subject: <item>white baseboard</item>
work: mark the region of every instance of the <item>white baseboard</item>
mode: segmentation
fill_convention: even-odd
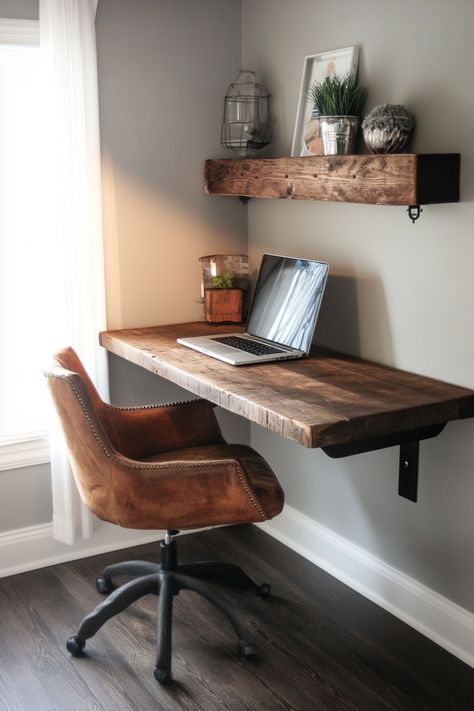
[[[52,539],[52,523],[23,528],[0,533],[0,577],[5,577],[49,566],[111,551],[161,540],[164,536],[164,531],[140,531],[125,529],[109,524],[99,522],[95,531],[90,539],[82,540],[73,545],[67,545]]]
[[[282,513],[274,519],[258,525],[266,532],[352,588],[405,622],[466,663],[474,668],[474,614],[468,611],[338,535],[290,506],[286,505]]]

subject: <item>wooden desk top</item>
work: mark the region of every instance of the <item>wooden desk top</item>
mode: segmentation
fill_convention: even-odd
[[[308,447],[321,447],[358,441],[474,416],[474,391],[319,348],[314,349],[307,359],[238,367],[228,365],[176,343],[177,337],[236,331],[240,329],[227,326],[211,326],[204,322],[102,332],[99,341],[107,350],[171,381],[190,391],[281,435]]]

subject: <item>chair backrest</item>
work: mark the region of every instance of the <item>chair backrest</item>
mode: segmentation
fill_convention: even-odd
[[[57,367],[80,375],[86,386],[95,409],[99,412],[104,408],[105,404],[100,397],[92,381],[75,351],[71,347],[67,347],[56,353],[53,358],[53,364]]]
[[[111,494],[112,488],[112,470],[110,456],[115,450],[102,423],[101,412],[107,406],[102,400],[74,350],[69,347],[54,355],[52,368],[45,372],[53,401],[65,436],[71,464],[77,485],[82,499],[89,509],[101,519],[114,522],[116,518],[114,507],[114,498]]]

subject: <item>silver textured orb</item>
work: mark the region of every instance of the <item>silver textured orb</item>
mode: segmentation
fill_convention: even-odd
[[[395,153],[403,151],[409,140],[414,127],[414,120],[410,113],[401,105],[382,104],[375,107],[367,116],[362,123],[363,136],[368,149],[372,153]]]

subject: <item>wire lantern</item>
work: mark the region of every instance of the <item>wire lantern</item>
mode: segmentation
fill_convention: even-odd
[[[240,157],[252,156],[258,150],[270,144],[271,140],[271,128],[270,96],[265,86],[256,82],[256,77],[254,71],[240,70],[238,79],[227,88],[224,104],[224,114],[221,135],[221,143],[224,147],[233,151]]]

